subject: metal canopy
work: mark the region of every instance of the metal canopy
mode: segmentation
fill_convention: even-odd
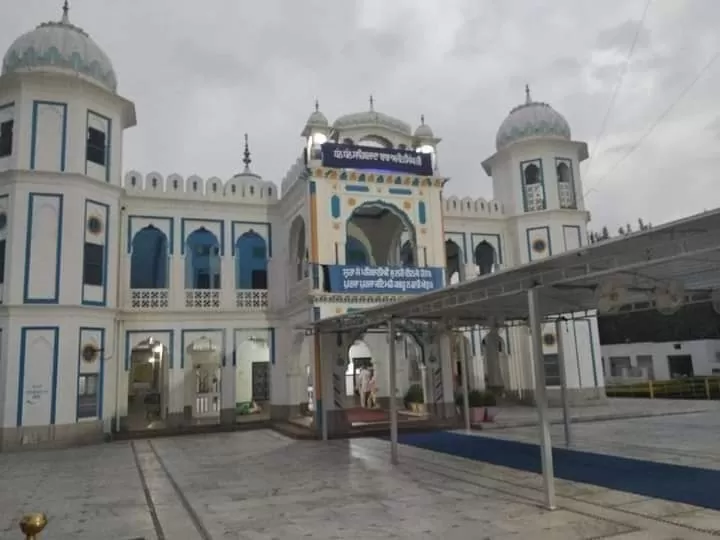
[[[527,293],[531,288],[538,291],[540,316],[547,318],[561,314],[594,312],[597,308],[597,289],[609,281],[622,285],[628,293],[626,304],[620,312],[650,309],[654,307],[650,292],[659,285],[674,282],[684,286],[687,304],[709,301],[713,290],[720,287],[720,208],[639,232],[591,245],[540,260],[462,282],[446,288],[399,301],[313,322],[305,329],[322,333],[379,327],[391,318],[429,322],[445,322],[457,327],[487,324],[493,321],[502,324],[527,324],[529,314]]]

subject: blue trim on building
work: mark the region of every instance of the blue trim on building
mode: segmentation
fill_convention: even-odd
[[[158,340],[168,348],[169,354],[169,369],[174,369],[174,330],[170,329],[151,329],[147,330],[125,330],[125,372],[129,371],[131,359],[132,350],[135,346],[131,344],[131,336],[136,335],[141,335],[145,338],[138,340],[141,341],[149,337],[153,337],[157,334],[162,334],[169,335],[169,339],[170,343],[165,343],[161,340]]]
[[[103,410],[104,388],[104,373],[105,355],[106,329],[102,327],[84,327],[80,326],[78,334],[78,354],[76,392],[76,422],[80,419],[79,414],[79,382],[81,376],[98,374],[97,407],[97,418],[102,420]],[[82,364],[82,351],[84,346],[83,335],[84,332],[98,333],[100,338],[98,346],[100,350],[98,359],[99,363],[99,367],[97,372],[91,371],[84,372],[81,368]]]
[[[175,238],[174,231],[174,218],[166,216],[138,215],[128,215],[127,220],[127,253],[131,255],[132,249],[132,244],[135,234],[141,230],[144,226],[137,230],[134,229],[133,224],[133,219],[143,220],[147,220],[151,222],[147,225],[153,224],[152,222],[159,222],[163,221],[169,223],[168,252],[169,255],[174,255],[174,249]]]
[[[59,301],[62,258],[63,217],[64,199],[63,194],[35,192],[28,193],[27,216],[23,286],[23,303],[28,304],[57,304]],[[58,229],[56,237],[55,278],[55,292],[53,298],[31,298],[29,295],[29,282],[31,262],[32,230],[35,197],[49,197],[59,199],[58,210]]]
[[[345,191],[350,192],[369,192],[370,190],[369,186],[365,185],[361,185],[349,184],[344,186],[345,187]]]
[[[236,237],[239,226],[249,226],[249,228],[258,227],[264,227],[267,231],[267,236],[266,240],[267,246],[267,255],[268,259],[272,257],[272,228],[269,222],[238,221],[231,221],[230,225],[232,242],[231,251],[232,256],[235,256],[235,250],[237,239]]]
[[[37,135],[38,131],[37,124],[38,107],[41,105],[60,106],[63,110],[63,118],[61,134],[62,139],[61,142],[60,169],[61,173],[65,171],[66,163],[67,137],[67,120],[68,107],[67,103],[48,101],[37,100],[33,102],[33,109],[31,123],[31,143],[30,170],[35,170]]]
[[[472,254],[472,261],[475,262],[475,256],[474,252],[478,244],[484,240],[488,241],[486,238],[482,238],[476,243],[475,241],[477,237],[491,237],[495,239],[497,243],[497,264],[503,264],[504,258],[502,244],[502,235],[495,233],[470,233],[470,242],[472,246],[471,252]]]
[[[467,237],[467,233],[463,232],[449,231],[444,231],[444,238],[445,242],[450,240],[457,244],[457,241],[451,236],[455,235],[459,235],[462,239],[462,245],[458,247],[462,249],[464,263],[467,264],[468,262]]]
[[[406,188],[396,188],[392,187],[388,189],[388,193],[392,195],[412,195],[413,193],[412,189]]]
[[[83,277],[82,272],[80,277],[81,285],[81,301],[82,305],[91,306],[101,306],[103,307],[107,305],[107,295],[109,276],[108,272],[109,254],[109,245],[110,205],[91,199],[85,199],[83,227],[84,233],[83,237],[84,243],[88,233],[87,227],[88,213],[88,207],[90,203],[104,208],[103,229],[104,233],[103,270],[102,299],[100,302],[90,300],[86,300],[84,291],[85,285],[82,281]]]
[[[54,425],[56,418],[56,406],[59,358],[59,344],[60,326],[28,326],[21,328],[21,333],[19,357],[19,368],[17,394],[16,426],[21,428],[23,417],[25,371],[25,367],[27,348],[27,333],[34,331],[53,331],[53,358],[51,378],[51,386],[50,425]]]
[[[186,224],[196,223],[198,225],[189,233],[191,234],[196,230],[203,227],[215,235],[216,234],[205,226],[208,224],[219,224],[219,236],[218,240],[220,249],[220,256],[224,256],[225,252],[225,221],[220,219],[183,218],[181,218],[181,239],[180,254],[184,256],[187,239],[187,229]]]
[[[86,137],[90,126],[90,115],[93,115],[106,122],[107,122],[106,131],[105,171],[105,181],[109,183],[110,182],[111,160],[112,138],[112,119],[106,116],[89,109],[88,108],[86,116]],[[87,149],[86,147],[85,166],[85,175],[87,175],[88,166],[87,165]]]
[[[184,360],[184,356],[186,347],[185,338],[185,333],[197,333],[204,334],[220,332],[222,336],[222,365],[226,366],[226,353],[225,349],[226,345],[226,330],[223,328],[185,328],[180,330],[180,346],[181,350],[180,363],[180,369],[184,369],[185,365]]]

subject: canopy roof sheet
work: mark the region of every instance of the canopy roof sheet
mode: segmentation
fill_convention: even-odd
[[[657,287],[673,283],[683,287],[687,303],[709,301],[714,290],[720,287],[720,208],[622,237],[611,239],[536,261],[472,279],[435,291],[399,301],[316,321],[305,329],[323,332],[330,332],[375,327],[383,324],[390,318],[451,324],[456,327],[493,323],[524,324],[528,317],[528,289],[538,288],[541,314],[545,318],[562,314],[594,312],[598,305],[598,288],[610,283],[624,290],[622,312],[654,308],[651,292]]]

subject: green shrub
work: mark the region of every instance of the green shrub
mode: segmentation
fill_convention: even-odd
[[[496,406],[497,402],[495,395],[492,392],[473,389],[468,392],[469,407],[471,408]],[[462,392],[458,392],[455,397],[455,405],[459,407],[464,407],[464,395]]]
[[[404,402],[406,407],[410,404],[415,403],[424,403],[424,397],[423,393],[422,386],[418,384],[412,384],[408,389],[406,393],[404,398]]]

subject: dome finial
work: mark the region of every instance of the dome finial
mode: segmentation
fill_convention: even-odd
[[[370,111],[373,112],[374,110],[374,98],[372,94],[371,93],[369,99]]]
[[[250,170],[251,158],[249,147],[249,142],[248,135],[246,132],[244,135],[244,153],[243,162],[245,166],[245,170],[246,172]]]
[[[532,101],[529,84],[526,84],[525,86],[526,104],[528,104],[532,103]]]
[[[421,122],[421,125],[425,126],[425,118],[424,114],[421,114],[420,118]]]
[[[319,101],[316,97],[315,102],[315,112],[319,112]]]
[[[63,14],[61,21],[64,24],[69,24],[69,1],[65,0],[62,8]]]

